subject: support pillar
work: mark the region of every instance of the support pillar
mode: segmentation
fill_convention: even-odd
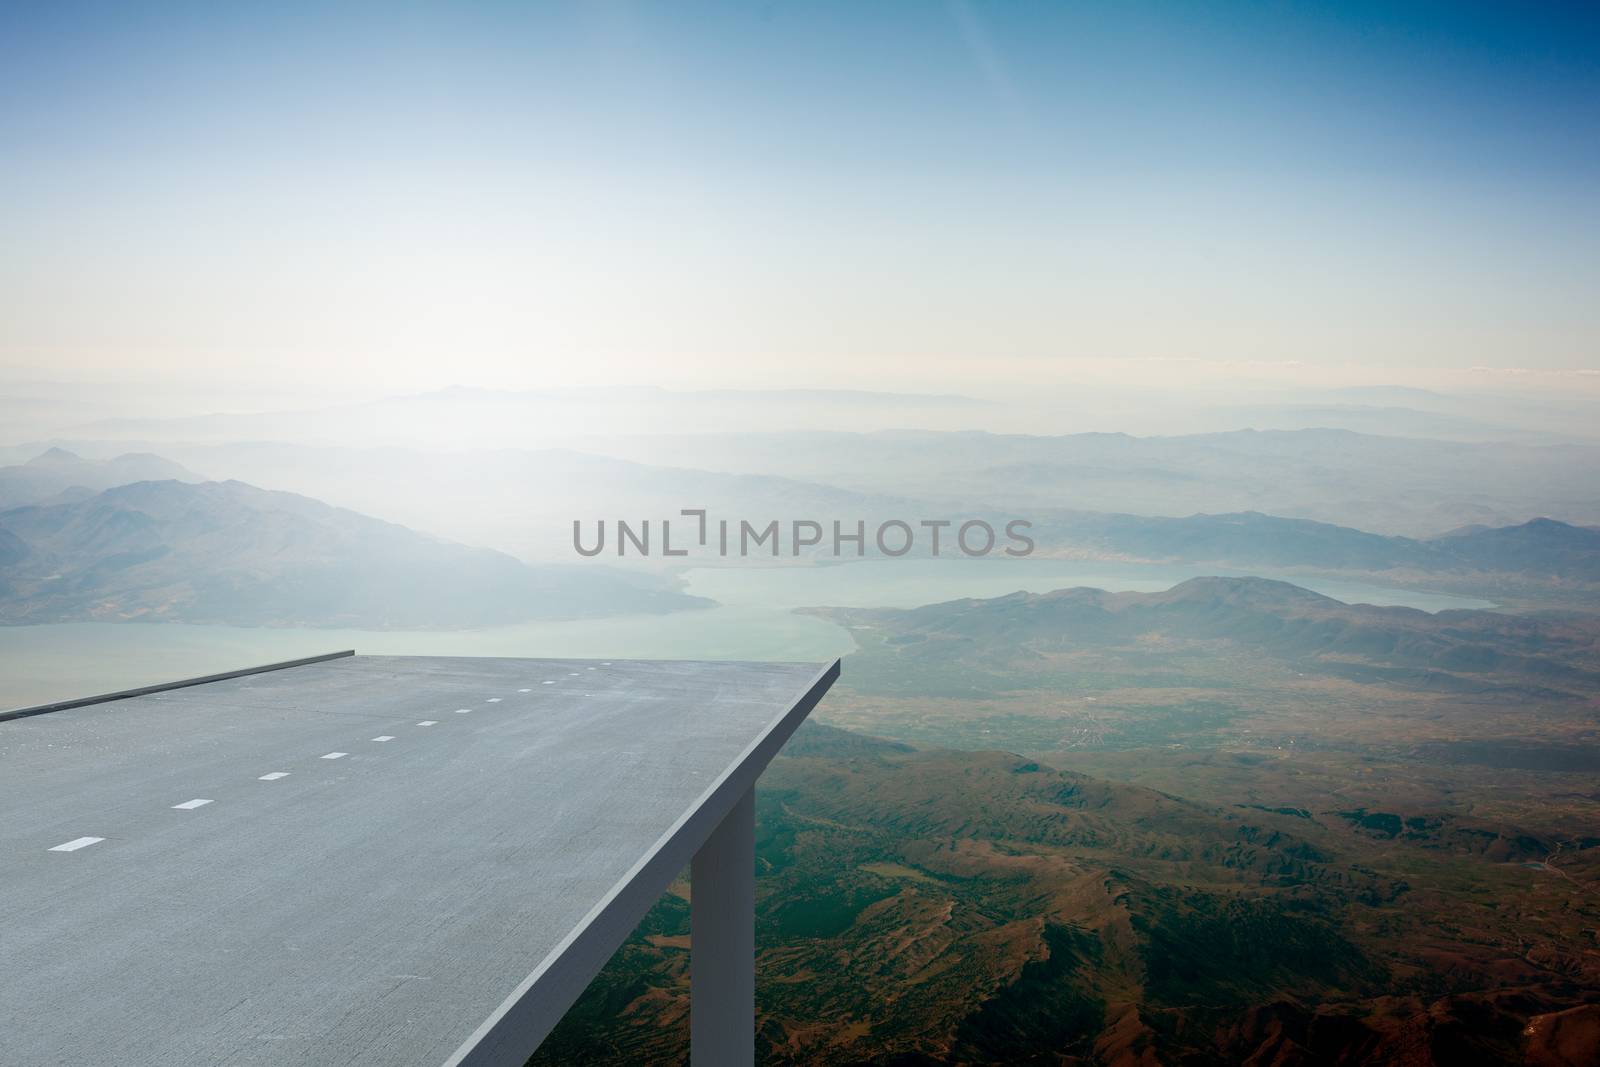
[[[752,1067],[754,1056],[755,1001],[754,996],[754,785],[734,805],[691,862],[691,1067]]]

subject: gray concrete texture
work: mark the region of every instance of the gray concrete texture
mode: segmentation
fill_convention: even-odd
[[[703,842],[838,673],[815,665],[358,656],[0,722],[0,1063],[7,1065],[420,1065],[518,1061],[548,1029],[662,886]],[[610,923],[547,992],[538,983],[601,921]]]

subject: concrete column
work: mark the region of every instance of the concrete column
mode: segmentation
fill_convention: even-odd
[[[752,1067],[754,1051],[754,789],[752,785],[693,857],[691,867],[691,1062],[694,1067]]]

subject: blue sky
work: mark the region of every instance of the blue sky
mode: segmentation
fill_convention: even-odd
[[[381,373],[402,385],[575,383],[892,384],[914,374],[953,387],[994,376],[1059,383],[1087,373],[1136,380],[1158,361],[1171,368],[1269,368],[1310,381],[1452,382],[1511,368],[1559,377],[1595,368],[1600,322],[1600,17],[1584,6],[964,3],[276,5],[11,4],[0,13],[0,367],[100,374],[272,376],[287,367],[352,378]]]

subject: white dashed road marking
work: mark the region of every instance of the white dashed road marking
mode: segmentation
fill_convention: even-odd
[[[104,841],[104,838],[86,836],[52,847],[49,851],[70,852]]]
[[[370,739],[374,742],[387,742],[395,739],[394,735],[381,735]]]
[[[471,709],[462,708],[460,709],[456,709],[455,714],[466,714],[470,713]]]
[[[192,810],[209,804],[214,802],[210,799],[197,798],[172,806],[174,810]]]
[[[430,727],[437,724],[437,721],[433,720],[424,720],[415,724],[419,727]]]
[[[330,760],[342,758],[348,755],[348,753],[342,752],[331,752],[319,758]]]
[[[270,773],[260,776],[258,780],[265,781],[274,781],[288,776],[289,772],[270,772]]]
[[[520,693],[527,693],[531,692],[531,689],[527,688],[521,688],[517,690]]]
[[[501,698],[489,698],[485,701],[489,703],[494,703],[501,702]]]
[[[555,684],[553,680],[546,680],[541,683],[544,685],[550,685]]]

